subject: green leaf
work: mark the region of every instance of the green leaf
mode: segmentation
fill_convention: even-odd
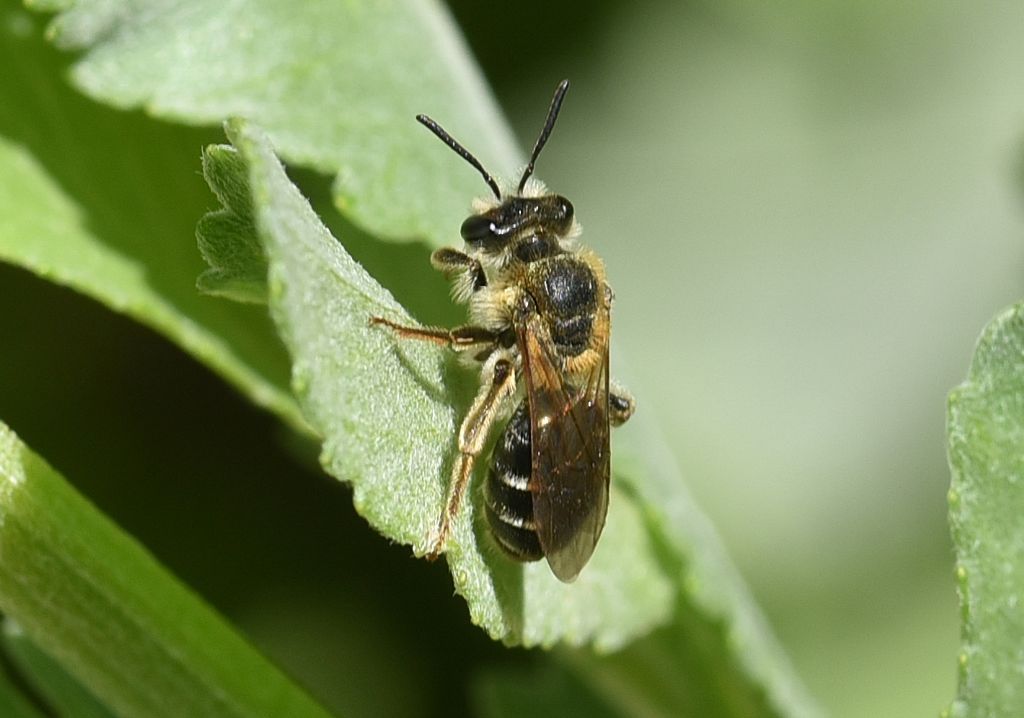
[[[962,646],[959,658],[959,685],[957,697],[946,713],[953,716],[1001,716],[1024,715],[1024,693],[1021,670],[1024,645],[1024,451],[1024,304],[1019,304],[997,316],[981,335],[966,381],[950,393],[947,425],[952,484],[949,494],[950,520],[957,558],[957,575],[962,617]]]
[[[534,718],[552,718],[577,715],[593,718],[618,718],[622,714],[612,708],[603,696],[597,695],[571,671],[552,660],[529,669],[511,668],[484,671],[475,681],[473,693],[478,714],[487,718],[520,718],[525,715]]]
[[[6,654],[17,667],[20,673],[58,714],[80,718],[113,718],[113,714],[86,689],[49,656],[40,650],[24,633],[17,624],[8,618],[3,621],[3,643]]]
[[[10,429],[0,423],[0,608],[23,628],[27,635],[116,713],[123,715],[236,717],[282,715],[327,717],[326,713],[235,633],[221,618],[167,572],[147,552],[79,495],[52,469],[20,442]]]
[[[261,131],[237,120],[229,124],[228,133],[248,167],[257,228],[270,262],[270,302],[272,313],[293,356],[293,386],[311,423],[326,437],[321,461],[328,472],[353,484],[355,506],[382,534],[424,553],[428,535],[442,509],[458,418],[447,383],[445,352],[430,344],[398,342],[390,332],[369,326],[370,317],[383,314],[403,323],[412,321],[394,299],[346,254],[288,179]],[[457,521],[446,555],[459,593],[466,597],[472,619],[495,637],[511,643],[550,645],[559,639],[575,644],[591,642],[604,649],[616,648],[667,619],[672,588],[652,548],[642,515],[630,497],[616,490],[605,536],[587,569],[573,585],[559,583],[542,562],[522,567],[504,558],[475,524],[480,497],[477,490]],[[208,166],[231,156],[229,149],[207,152]],[[219,171],[239,166],[232,158]]]
[[[423,236],[436,245],[445,242],[464,215],[465,199],[483,190],[478,176],[410,121],[415,112],[430,112],[497,173],[507,172],[519,156],[444,11],[429,2],[294,6],[280,0],[223,6],[188,1],[168,7],[144,2],[129,6],[84,0],[56,21],[52,33],[65,45],[88,50],[73,73],[76,82],[97,98],[186,122],[213,122],[228,114],[242,114],[267,126],[276,145],[293,162],[336,174],[335,203],[356,222],[381,234],[402,238]],[[785,702],[800,690],[710,531],[693,534],[667,526],[678,515],[705,524],[683,493],[677,470],[668,471],[664,485],[678,511],[656,505],[661,489],[649,493],[647,464],[616,474],[612,516],[600,548],[574,590],[581,591],[560,617],[564,586],[545,593],[551,578],[543,566],[511,567],[496,553],[478,554],[486,535],[472,534],[478,494],[466,509],[449,555],[457,585],[469,594],[472,617],[509,641],[548,642],[559,636],[612,648],[674,608],[696,612],[696,631],[686,631],[663,657],[669,673],[712,656],[711,665],[726,665],[751,693],[764,689],[780,713],[799,713],[802,701]],[[279,242],[279,257],[272,256],[271,308],[295,354],[294,386],[325,439],[324,463],[332,473],[355,482],[355,503],[383,533],[418,548],[440,509],[455,422],[466,404],[454,390],[456,372],[432,349],[396,345],[345,314],[351,308],[400,311],[326,241],[316,246]],[[218,271],[202,279],[204,288],[253,300],[262,294],[251,248],[234,247],[230,227],[220,234],[221,246],[203,246]],[[271,239],[309,231],[316,221],[290,222],[295,213],[276,211],[283,176],[261,150],[251,168],[261,238],[269,254]],[[640,546],[619,576],[618,547]],[[623,611],[634,594],[643,598],[638,617]],[[633,671],[627,681],[643,695],[645,677]],[[579,588],[592,571],[594,602]],[[622,626],[603,623],[617,611],[626,615]],[[713,684],[711,691],[733,690],[732,679]],[[412,420],[437,416],[437,426]],[[690,598],[672,601],[677,590]]]
[[[485,190],[478,175],[429,137],[412,119],[419,112],[431,113],[497,172],[510,172],[521,159],[514,142],[446,9],[434,0],[296,3],[286,0],[239,3],[211,3],[200,0],[122,4],[99,0],[80,0],[51,24],[50,33],[60,47],[87,51],[72,71],[73,82],[93,97],[123,108],[143,107],[155,116],[191,123],[218,123],[227,116],[242,115],[264,127],[282,156],[289,161],[335,175],[335,203],[358,224],[379,235],[402,239],[425,238],[441,244],[464,213],[468,198]]]
[[[4,673],[0,673],[0,714],[6,718],[43,718],[43,714],[38,710],[21,690],[12,683],[5,671]]]
[[[271,410],[297,428],[306,426],[287,387],[287,359],[263,311],[201,296],[195,290],[195,278],[203,266],[194,246],[194,219],[211,205],[208,193],[196,171],[195,158],[206,137],[203,133],[164,125],[96,105],[69,89],[61,78],[65,63],[36,35],[35,18],[8,3],[0,4],[0,61],[5,77],[0,87],[0,260],[23,267],[45,279],[74,289],[164,334],[230,381],[257,404]]]
[[[676,612],[674,623],[616,655],[603,659],[584,652],[559,654],[614,708],[630,712],[636,705],[651,705],[668,714],[705,715],[708,708],[721,715],[816,715],[814,704],[807,699],[708,525],[685,492],[667,450],[649,420],[637,417],[616,438],[617,467],[608,526],[596,553],[575,584],[558,583],[542,562],[521,566],[503,558],[475,517],[480,509],[479,486],[460,517],[446,555],[459,593],[467,599],[472,619],[496,638],[524,645],[592,642],[601,649],[620,647]],[[308,417],[325,438],[322,463],[331,474],[353,483],[355,507],[383,534],[424,552],[426,539],[442,507],[458,416],[443,352],[429,344],[397,341],[390,333],[369,326],[368,317],[383,314],[403,323],[412,321],[390,295],[358,266],[315,217],[274,156],[264,135],[250,124],[238,120],[228,124],[228,134],[247,166],[257,228],[270,260],[270,306],[295,360],[294,385]],[[229,147],[207,152],[208,166],[229,157],[220,170],[240,166]],[[680,671],[694,679],[681,682]],[[245,182],[229,183],[239,191]]]
[[[225,209],[205,214],[198,223],[196,233],[200,252],[211,268],[203,272],[197,280],[197,288],[209,294],[245,302],[266,303],[268,266],[261,244],[253,231],[254,223],[251,196],[247,187],[240,187],[235,184],[247,175],[242,160],[229,148],[211,146],[206,149],[203,156],[203,173],[210,187]]]

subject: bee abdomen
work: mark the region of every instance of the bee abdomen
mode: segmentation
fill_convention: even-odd
[[[521,561],[533,561],[544,557],[534,523],[532,495],[528,488],[532,467],[532,460],[529,407],[524,399],[513,414],[493,450],[485,490],[485,504],[488,523],[501,548],[514,558]]]

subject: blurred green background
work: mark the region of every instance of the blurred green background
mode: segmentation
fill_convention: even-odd
[[[954,696],[958,622],[945,509],[944,405],[946,392],[963,378],[976,336],[995,311],[1024,295],[1021,173],[1024,142],[1024,6],[1012,3],[748,2],[567,3],[529,0],[499,5],[457,1],[451,6],[523,143],[532,144],[556,81],[568,76],[574,84],[537,175],[574,201],[588,243],[605,257],[615,292],[615,370],[659,422],[701,506],[708,512],[813,694],[835,716],[933,716]],[[319,473],[309,452],[171,343],[89,301],[9,267],[0,266],[4,311],[0,316],[0,418],[330,705],[350,715],[445,715],[475,706],[476,676],[496,668],[543,672],[550,663],[542,653],[503,650],[470,625],[442,564],[428,565],[373,534],[353,512],[346,488]],[[354,235],[352,252],[398,294],[446,295],[443,279],[427,270],[425,247],[380,247]],[[219,128],[184,130],[133,114],[125,121],[154,144],[188,135],[196,147],[194,162],[166,168],[194,202],[180,209],[183,237],[202,211],[217,205],[198,174],[201,145],[224,140]],[[387,267],[419,253],[425,268],[415,287],[394,286]],[[92,107],[89,116],[118,126],[124,113]],[[298,180],[313,193],[327,183],[299,171]],[[65,66],[70,58],[48,51],[48,63]]]
[[[525,145],[536,134],[550,90],[563,75],[575,83],[537,174],[574,201],[588,242],[605,257],[617,296],[614,318],[615,369],[639,396],[640,410],[655,413],[695,494],[714,522],[812,692],[835,716],[934,716],[953,695],[958,628],[945,502],[949,479],[944,446],[945,395],[964,376],[976,337],[994,312],[1024,295],[1024,259],[1021,174],[1024,124],[1024,5],[1013,3],[786,1],[772,4],[731,0],[724,2],[598,3],[517,3],[495,21],[493,7],[458,2],[458,16]],[[523,28],[509,38],[501,27]]]

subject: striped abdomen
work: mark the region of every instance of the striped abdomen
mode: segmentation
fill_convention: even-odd
[[[529,407],[525,398],[515,410],[493,450],[485,490],[485,502],[487,519],[493,534],[501,547],[512,557],[521,561],[533,561],[544,557],[534,525],[533,499],[528,487],[532,466],[531,433]]]

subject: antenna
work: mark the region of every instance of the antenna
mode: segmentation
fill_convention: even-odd
[[[529,177],[533,174],[536,159],[547,141],[559,113],[563,99],[569,87],[569,82],[566,78],[558,86],[555,91],[544,126],[534,146],[529,163],[523,174],[518,187],[518,193],[521,194]]]
[[[422,114],[416,116],[417,121],[426,127],[454,151],[479,171],[497,199],[501,201],[501,195],[498,185],[492,177],[475,157],[430,117]]]

